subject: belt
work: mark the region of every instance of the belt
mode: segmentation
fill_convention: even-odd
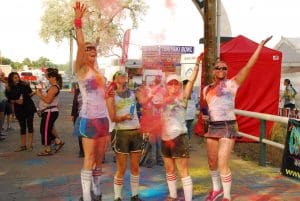
[[[230,120],[226,121],[217,121],[209,122],[209,125],[220,126],[224,126],[228,124],[232,124],[236,123],[236,120]]]

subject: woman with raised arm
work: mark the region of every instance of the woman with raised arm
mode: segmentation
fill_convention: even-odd
[[[235,140],[238,136],[236,119],[234,111],[236,93],[239,87],[247,77],[251,69],[256,62],[264,45],[272,38],[270,37],[261,42],[246,64],[238,73],[238,74],[230,79],[227,79],[227,71],[228,67],[226,63],[222,61],[217,61],[213,70],[214,82],[203,89],[203,97],[205,104],[201,108],[208,108],[208,114],[209,124],[208,131],[205,135],[206,139],[206,144],[208,163],[211,175],[213,185],[213,189],[209,193],[205,200],[208,201],[212,201],[216,200],[224,194],[222,201],[230,201],[231,197],[230,193],[231,189],[232,178],[231,171],[228,165],[229,159],[234,146]]]
[[[195,80],[196,80],[199,70],[200,57],[198,57],[192,74],[184,88],[183,89],[182,83],[178,75],[174,74],[168,75],[166,79],[166,93],[164,96],[162,106],[162,125],[162,137],[161,150],[163,158],[166,175],[167,184],[169,189],[169,195],[164,201],[169,201],[178,200],[177,195],[177,177],[176,170],[178,170],[178,174],[181,180],[184,193],[184,201],[192,201],[193,189],[193,183],[188,168],[189,167],[190,145],[185,120],[185,116],[188,100],[191,94]]]
[[[104,86],[105,88],[104,76],[97,71],[96,66],[97,51],[96,46],[92,43],[84,41],[84,37],[82,29],[82,18],[85,13],[86,9],[85,5],[77,1],[74,7],[75,17],[74,22],[78,48],[74,71],[78,82],[82,97],[82,104],[80,112],[75,124],[74,134],[78,136],[82,136],[82,140],[84,152],[85,153],[83,165],[81,172],[82,196],[79,200],[88,201],[92,201],[101,200],[100,178],[102,170],[102,159],[104,155],[107,139],[109,136],[109,123],[107,117],[107,112],[106,103],[104,97]]]

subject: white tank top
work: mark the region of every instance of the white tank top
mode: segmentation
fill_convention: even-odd
[[[90,69],[87,73],[85,77],[78,80],[78,82],[82,98],[82,106],[79,115],[81,117],[88,118],[86,119],[104,118],[108,116],[106,104],[104,96],[104,86],[100,86],[96,79],[96,76],[94,71]]]
[[[235,105],[235,98],[238,87],[239,87],[234,78],[229,80],[225,80],[220,82],[219,85],[214,88],[209,89],[209,86],[206,86],[203,91],[203,96],[207,103],[208,104],[209,114],[210,121],[223,121],[234,120],[236,119],[234,111]]]
[[[58,109],[59,101],[59,97],[60,89],[58,85],[54,85],[52,86],[57,87],[58,91],[56,95],[52,101],[50,104],[49,102],[49,104],[40,99],[39,104],[39,108],[42,110],[44,110],[44,112],[48,112],[48,111],[52,112],[59,111]],[[50,109],[46,109],[47,107],[51,107]],[[49,90],[48,88],[47,92]]]
[[[182,134],[187,133],[187,129],[185,120],[187,100],[181,100],[175,99],[173,103],[168,104],[164,109],[163,115],[164,127],[162,135],[162,140],[166,140],[165,141],[173,139]]]
[[[129,90],[125,91],[129,93],[130,93],[128,97],[124,98],[120,97],[117,93],[115,96],[116,112],[117,117],[118,116],[120,116],[132,113],[132,118],[131,120],[127,120],[120,122],[116,123],[115,128],[119,130],[133,129],[137,129],[140,127],[136,109],[136,100],[135,96],[133,92]]]

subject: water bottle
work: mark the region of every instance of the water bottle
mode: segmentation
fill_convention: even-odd
[[[135,108],[135,103],[132,103],[130,107],[130,116],[133,117]]]

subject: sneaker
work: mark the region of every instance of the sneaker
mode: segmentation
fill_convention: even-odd
[[[93,191],[91,191],[91,195],[92,201],[102,201],[102,194],[98,195],[95,195]]]
[[[223,190],[222,189],[218,191],[213,191],[212,189],[209,193],[209,194],[205,200],[206,201],[216,201],[219,197],[223,195]]]
[[[169,196],[163,201],[178,201],[178,199],[177,198],[173,198]]]
[[[134,195],[136,196],[131,197],[131,201],[143,201],[137,196],[139,195]]]

